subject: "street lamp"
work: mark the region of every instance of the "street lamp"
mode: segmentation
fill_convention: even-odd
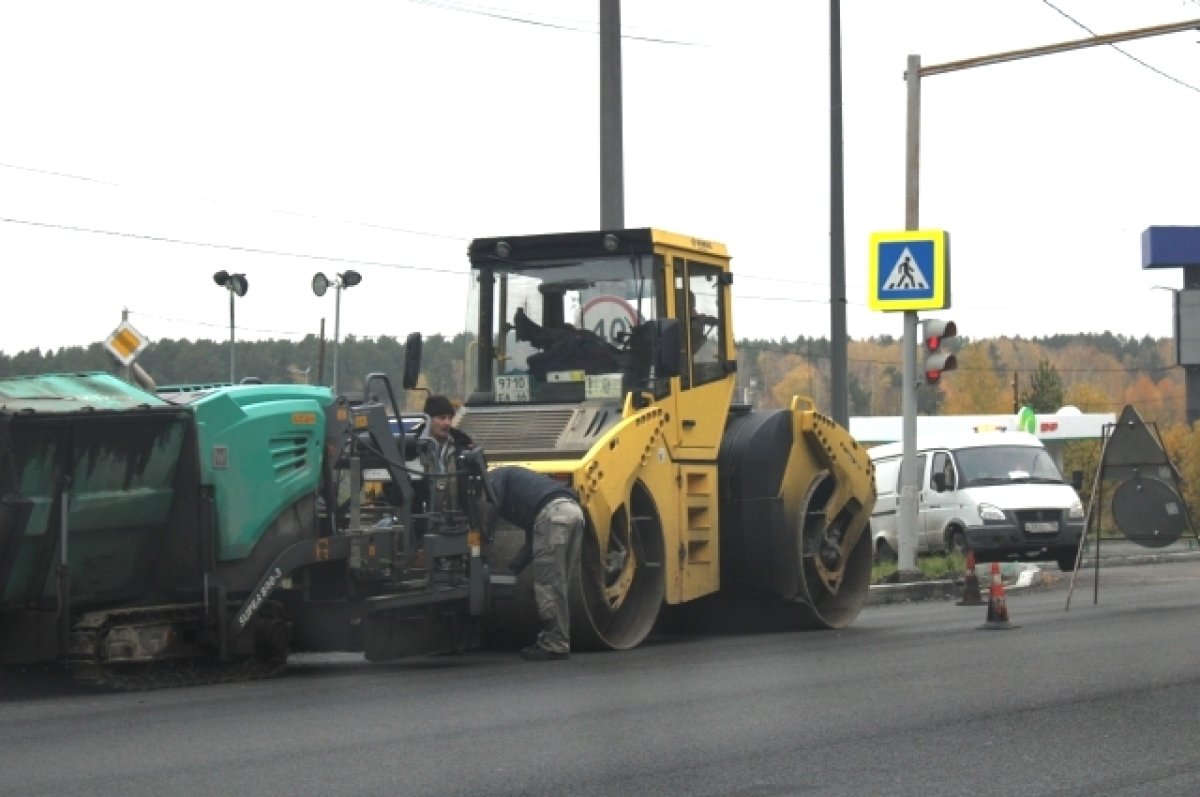
[[[239,273],[231,274],[224,270],[220,270],[213,275],[214,282],[220,286],[227,289],[229,293],[230,321],[230,384],[235,383],[235,312],[234,298],[244,296],[248,289],[248,282],[244,274]]]
[[[359,284],[363,278],[357,271],[348,270],[336,275],[336,281],[331,281],[322,273],[318,272],[312,279],[312,290],[317,297],[323,296],[331,285],[335,288],[335,325],[334,338],[332,390],[337,395],[339,374],[338,369],[338,358],[340,323],[340,295],[342,290]]]

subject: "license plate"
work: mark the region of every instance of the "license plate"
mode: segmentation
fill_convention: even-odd
[[[494,386],[494,396],[497,403],[522,403],[530,401],[529,375],[507,375],[505,376],[496,376]]]
[[[622,397],[622,374],[617,373],[613,374],[585,375],[585,399],[618,399]]]
[[[1025,531],[1032,533],[1046,533],[1057,532],[1059,529],[1057,522],[1045,522],[1040,521],[1036,522],[1027,522],[1025,525]]]

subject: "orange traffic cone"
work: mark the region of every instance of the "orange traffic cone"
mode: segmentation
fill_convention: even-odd
[[[991,582],[989,590],[989,596],[987,618],[982,630],[1007,630],[1015,627],[1010,623],[1005,594],[999,563],[993,562],[991,566]]]
[[[961,600],[956,603],[960,606],[967,606],[982,605],[983,601],[979,582],[976,572],[976,563],[975,554],[971,549],[966,552],[966,574],[963,581],[963,589]]]

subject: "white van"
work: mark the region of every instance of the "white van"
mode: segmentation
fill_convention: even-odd
[[[1084,532],[1085,514],[1075,487],[1066,483],[1052,457],[1034,435],[1022,432],[967,432],[917,440],[918,495],[917,553],[973,550],[977,562],[1014,560],[1055,561],[1064,572],[1074,568],[1078,543]],[[868,452],[874,463],[877,498],[870,524],[877,560],[894,559],[898,550],[899,483],[902,442],[872,447]]]

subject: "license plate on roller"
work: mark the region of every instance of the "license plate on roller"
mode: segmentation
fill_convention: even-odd
[[[1058,522],[1045,522],[1039,521],[1037,522],[1027,522],[1025,525],[1025,531],[1032,533],[1049,533],[1058,531]]]

